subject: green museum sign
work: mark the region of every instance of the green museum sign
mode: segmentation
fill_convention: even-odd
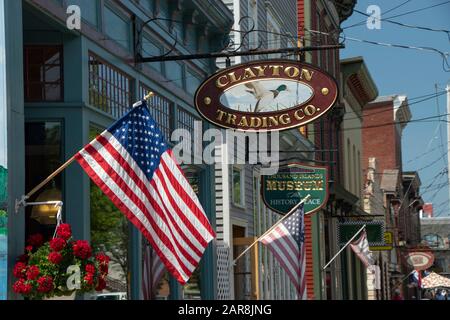
[[[385,232],[384,221],[380,220],[369,221],[359,220],[351,221],[340,222],[338,225],[338,233],[339,245],[342,246],[346,244],[364,224],[366,225],[365,229],[366,231],[369,244],[370,247],[385,246]]]
[[[280,168],[277,174],[269,176],[262,176],[261,187],[262,198],[267,207],[276,212],[283,214],[287,213],[306,196],[310,194],[310,198],[305,203],[305,213],[311,213],[319,210],[325,205],[328,199],[328,180],[327,167],[305,165],[295,163]]]

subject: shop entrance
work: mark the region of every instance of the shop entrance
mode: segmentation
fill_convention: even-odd
[[[258,245],[256,245],[244,256],[239,259],[234,267],[234,291],[235,299],[246,300],[259,300],[259,283],[258,260]],[[233,259],[235,259],[241,252],[245,250],[247,246],[254,242],[255,237],[246,237],[245,234],[246,228],[241,226],[233,225]]]

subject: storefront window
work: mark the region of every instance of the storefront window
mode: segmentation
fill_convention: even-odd
[[[26,190],[29,191],[41,182],[62,164],[62,127],[61,122],[55,121],[34,121],[25,123],[25,142],[26,146],[25,151],[25,174]],[[57,209],[52,205],[26,206],[26,238],[33,234],[39,233],[43,235],[45,240],[49,240],[52,236],[55,230]],[[59,175],[33,195],[28,201],[33,202],[56,201],[62,200],[62,175]]]
[[[243,197],[244,188],[243,190],[244,184],[243,173],[244,173],[243,169],[238,167],[233,167],[232,182],[232,199],[234,204],[240,206],[244,206],[244,195]]]
[[[105,297],[111,297],[111,295],[101,295],[108,293],[116,293],[117,296],[113,296],[121,299],[125,295],[130,296],[129,283],[128,247],[129,243],[129,224],[127,218],[118,210],[107,196],[91,180],[90,185],[90,206],[91,228],[91,242],[94,250],[105,252],[110,258],[109,273],[106,279],[107,287],[101,294],[95,298],[102,299]],[[102,130],[98,128],[91,127],[89,132],[90,140],[94,139]]]
[[[25,100],[33,102],[36,101],[63,101],[63,77],[62,58],[63,50],[62,46],[25,46],[24,51],[24,68]]]

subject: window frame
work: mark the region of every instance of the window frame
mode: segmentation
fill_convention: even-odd
[[[24,63],[24,68],[23,72],[24,80],[24,101],[28,103],[41,102],[64,102],[64,46],[61,44],[56,45],[54,44],[34,44],[30,45],[23,45]],[[44,50],[48,48],[57,48],[60,55],[59,59],[60,77],[59,83],[60,87],[60,99],[56,100],[47,100],[45,92],[45,86],[55,82],[45,82],[45,71],[43,81],[36,82],[32,82],[28,81],[29,72],[29,68],[28,55],[27,56],[28,49],[39,49]],[[40,84],[42,92],[42,99],[30,99],[29,96],[30,84]],[[44,63],[40,67],[44,67],[48,65]],[[52,66],[56,66],[56,64],[48,64]]]
[[[233,165],[232,168],[232,204],[237,207],[244,209],[245,209],[245,167],[241,165]],[[235,170],[239,171],[240,175],[240,198],[241,202],[236,202],[235,195],[235,187],[234,174]]]
[[[134,87],[134,78],[127,73],[110,63],[105,59],[101,57],[93,51],[88,51],[88,99],[89,105],[96,109],[106,113],[116,118],[119,118],[125,114],[131,108],[133,99]],[[97,61],[101,63],[109,68],[106,76],[109,77],[107,81],[104,77],[103,79],[104,74],[100,75],[96,75],[97,80],[104,80],[110,83],[114,87],[113,100],[108,95],[104,94],[101,95],[98,90],[98,95],[101,97],[105,97],[107,104],[106,110],[96,105],[94,100],[92,104],[91,95],[91,91],[90,93],[93,77],[91,74],[91,58],[93,58]],[[114,85],[111,79],[112,74],[111,71],[115,72],[115,73],[120,75],[124,78],[128,80],[128,91],[125,89],[121,89],[121,87]],[[122,90],[126,95],[128,92],[128,98],[124,105],[114,100],[118,94],[115,89]],[[122,113],[117,110],[116,114],[112,111],[114,106],[110,103],[113,102],[123,109]],[[123,81],[121,79],[121,85],[124,85]]]

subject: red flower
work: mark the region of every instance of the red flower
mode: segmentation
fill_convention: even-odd
[[[17,262],[15,266],[14,265],[13,273],[14,277],[19,278],[24,278],[26,274],[26,269],[27,267],[25,263],[21,262]]]
[[[36,248],[41,246],[43,244],[44,240],[43,235],[38,233],[30,236],[29,237],[27,241],[27,244],[32,246]]]
[[[19,293],[25,295],[29,294],[32,290],[32,288],[31,284],[26,283],[24,279],[20,279],[13,284],[13,288],[14,292]]]
[[[24,283],[22,287],[22,294],[27,295],[30,293],[31,293],[32,289],[32,285],[27,283]]]
[[[73,245],[73,254],[77,257],[82,258],[80,259],[85,259],[89,258],[92,254],[92,249],[89,244],[86,240],[77,240]]]
[[[88,285],[93,285],[94,283],[94,274],[91,273],[87,273],[84,278],[84,279]]]
[[[45,293],[46,293],[52,290],[53,288],[53,278],[49,276],[44,276],[42,277],[41,277],[37,280],[38,284],[38,289],[37,287],[38,292]]]
[[[61,238],[65,240],[68,240],[71,236],[72,234],[70,225],[66,223],[64,223],[59,226],[57,230],[57,235]]]
[[[85,267],[86,272],[89,273],[94,274],[95,272],[95,266],[92,264],[87,264]]]
[[[26,273],[28,280],[35,280],[39,275],[40,271],[38,267],[39,266],[31,265],[33,266],[29,266],[27,271]]]
[[[61,254],[57,252],[51,252],[48,256],[48,260],[54,264],[59,264],[62,260],[63,258]]]
[[[99,278],[98,283],[95,289],[97,291],[101,291],[106,288],[106,282],[103,278]]]
[[[108,273],[108,264],[100,264],[99,268],[102,275],[107,275]]]
[[[64,239],[60,238],[53,238],[49,243],[51,250],[58,252],[62,250],[66,246],[66,242]]]
[[[110,258],[106,255],[102,253],[98,253],[100,254],[97,254],[95,258],[96,258],[96,259],[100,264],[101,265],[108,265],[108,264],[110,260]]]
[[[28,253],[29,252],[33,250],[33,248],[30,244],[29,246],[26,246],[25,249]]]

